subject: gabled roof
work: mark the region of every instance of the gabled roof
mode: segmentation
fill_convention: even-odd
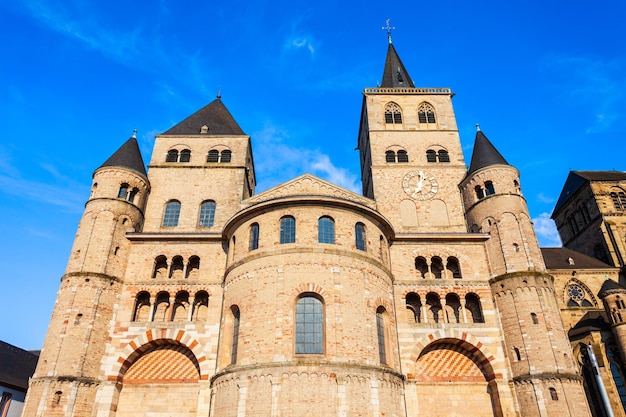
[[[380,87],[385,88],[415,88],[413,82],[398,55],[392,43],[389,43],[388,48],[382,82]]]
[[[488,139],[481,130],[477,130],[476,134],[472,157],[468,175],[473,173],[484,167],[495,165],[509,165],[508,163],[495,147]]]
[[[210,135],[246,135],[240,127],[219,97],[193,114],[163,133],[163,135],[180,135],[184,136],[205,134]],[[201,132],[204,125],[208,127],[206,133]]]
[[[626,293],[626,288],[625,288],[618,283],[612,280],[608,279],[603,283],[603,284],[598,294],[601,298],[602,297],[611,293]]]
[[[147,178],[145,167],[141,153],[136,138],[133,136],[126,141],[118,150],[101,165],[101,167],[111,166],[128,168],[137,172],[145,178]]]
[[[611,182],[626,181],[626,172],[612,171],[570,171],[557,202],[551,218],[554,218],[556,214],[575,193],[585,184],[591,182],[598,182],[607,181]]]
[[[15,389],[19,389],[26,393],[28,386],[28,379],[34,374],[38,359],[38,354],[24,350],[0,340],[0,386],[10,387]]]
[[[602,269],[606,268],[611,269],[615,269],[615,268],[597,259],[567,248],[540,248],[547,268],[550,269],[570,269],[574,270],[583,268]]]

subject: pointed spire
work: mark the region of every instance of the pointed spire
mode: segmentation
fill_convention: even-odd
[[[100,168],[105,167],[123,167],[135,171],[142,176],[147,179],[147,175],[142,157],[135,134],[127,140],[116,152],[103,163]]]
[[[385,88],[415,88],[414,84],[398,55],[393,44],[389,43],[383,76],[382,82],[380,87]]]
[[[202,132],[210,135],[246,135],[243,131],[220,99],[221,93],[218,93],[218,97],[213,101],[204,107],[163,133],[163,135],[180,135],[184,136],[193,135],[200,135]]]
[[[469,172],[468,170],[468,175],[482,168],[493,165],[509,165],[505,159],[488,139],[480,129],[479,125],[477,124],[477,129],[472,157]]]

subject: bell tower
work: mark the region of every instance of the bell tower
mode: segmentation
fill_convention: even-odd
[[[363,92],[363,101],[358,142],[360,154],[362,185],[364,195],[377,201],[379,211],[385,215],[399,232],[465,232],[465,225],[458,185],[466,170],[452,103],[453,94],[449,88],[416,88],[389,37],[387,55],[381,84],[375,88],[366,88]]]

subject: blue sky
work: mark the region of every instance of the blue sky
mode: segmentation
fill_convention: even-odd
[[[620,0],[608,0],[600,3],[540,1],[337,2],[324,0],[305,2],[278,0],[101,2],[46,0],[0,0],[0,40],[4,57],[0,60],[0,121],[3,131],[0,147],[0,216],[4,219],[0,244],[4,260],[1,339],[27,349],[38,349],[42,345],[59,284],[89,190],[92,172],[136,130],[145,161],[149,160],[154,137],[214,99],[218,93],[245,132],[252,136],[259,192],[307,171],[353,190],[360,190],[356,142],[363,87],[375,87],[381,79],[386,50],[385,18],[392,19],[394,44],[417,87],[450,87],[457,94],[453,99],[467,164],[470,158],[476,122],[510,163],[520,169],[522,185],[542,246],[560,245],[549,217],[569,170],[626,169],[624,155],[626,135],[626,4]]]

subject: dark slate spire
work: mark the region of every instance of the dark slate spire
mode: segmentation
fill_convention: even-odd
[[[468,175],[482,168],[493,165],[509,165],[505,159],[483,133],[477,125],[477,129],[472,157],[469,172],[468,170]]]
[[[221,100],[219,95],[215,100],[163,133],[163,135],[185,135],[183,136],[204,134],[211,135],[245,135],[245,134]]]
[[[415,88],[413,82],[410,77],[398,55],[392,43],[390,41],[388,48],[384,71],[382,81],[381,88]]]
[[[147,179],[147,176],[144,163],[141,155],[135,133],[133,136],[126,141],[118,150],[101,165],[101,168],[111,166],[128,168],[135,171]]]

